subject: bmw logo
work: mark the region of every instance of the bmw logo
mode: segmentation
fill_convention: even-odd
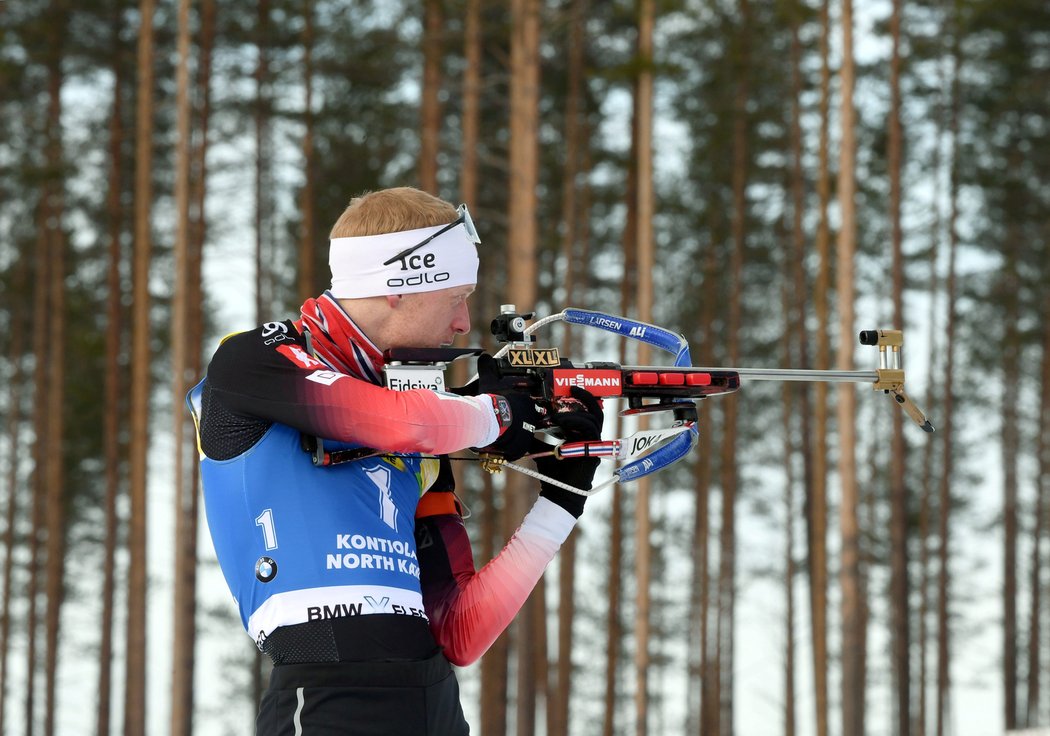
[[[258,580],[264,583],[268,583],[274,579],[277,573],[277,563],[271,558],[263,556],[257,562],[255,568],[255,573]]]

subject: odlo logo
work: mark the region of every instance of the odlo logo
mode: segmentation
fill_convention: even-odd
[[[446,271],[441,271],[434,273],[428,270],[436,267],[436,255],[432,253],[425,254],[411,254],[398,259],[401,271],[425,271],[420,273],[389,278],[386,282],[388,286],[393,288],[443,282],[450,278],[450,273]]]
[[[272,345],[276,343],[291,339],[288,333],[288,326],[280,322],[266,322],[262,328],[262,335],[265,345]]]

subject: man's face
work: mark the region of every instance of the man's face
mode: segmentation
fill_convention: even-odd
[[[467,300],[474,290],[474,284],[427,292],[403,295],[392,323],[388,347],[438,347],[452,344],[457,334],[466,334],[471,329]]]

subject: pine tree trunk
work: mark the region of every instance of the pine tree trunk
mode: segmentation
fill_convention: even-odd
[[[267,244],[266,235],[268,231],[270,214],[269,195],[270,114],[269,81],[270,77],[268,39],[270,28],[270,0],[259,0],[257,7],[256,36],[257,60],[255,71],[254,127],[255,143],[254,177],[255,291],[255,323],[261,323],[268,309],[266,288],[267,274],[265,269]]]
[[[466,0],[464,15],[464,66],[462,82],[461,137],[459,194],[461,202],[465,203],[476,212],[477,202],[479,119],[481,83],[481,0]],[[482,299],[474,298],[469,303],[472,324],[485,326],[493,313],[483,309]],[[463,385],[469,379],[467,361],[458,361],[452,364],[451,385]],[[456,486],[462,493],[467,491],[473,483],[466,482],[461,462],[453,468]],[[487,283],[492,259],[486,259],[478,278],[480,282]],[[485,330],[481,329],[482,340],[486,340]],[[470,344],[479,344],[472,336]]]
[[[21,396],[25,390],[23,365],[25,310],[20,299],[16,296],[10,308],[11,327],[8,363],[13,368],[7,387],[8,395],[7,434],[9,453],[3,546],[4,567],[2,575],[3,597],[0,603],[0,733],[5,733],[7,702],[8,665],[10,650],[12,587],[15,541],[14,528],[19,515],[19,475],[22,446],[20,432],[23,419]],[[17,284],[26,284],[28,272],[28,254],[20,253],[16,273]]]
[[[44,185],[44,196],[48,198],[47,245],[49,256],[49,285],[47,371],[46,409],[48,417],[45,439],[49,459],[46,466],[46,506],[47,552],[46,593],[45,736],[52,736],[55,732],[58,652],[62,605],[64,597],[65,513],[65,468],[63,448],[64,436],[66,325],[65,307],[66,245],[62,224],[64,216],[64,180],[60,177],[64,162],[62,134],[62,50],[65,38],[65,24],[68,12],[61,0],[52,0],[50,8],[54,20],[51,29],[48,53],[48,106],[45,156],[48,172],[53,172]]]
[[[47,494],[47,477],[45,469],[50,459],[47,453],[46,440],[49,420],[46,397],[48,376],[46,356],[48,352],[48,322],[41,323],[49,309],[50,263],[46,222],[49,216],[49,204],[45,193],[38,208],[34,286],[33,352],[34,358],[33,385],[33,423],[34,437],[33,452],[34,468],[31,486],[32,505],[29,543],[29,577],[27,588],[28,609],[27,614],[26,687],[23,724],[25,736],[31,736],[35,733],[36,683],[39,664],[37,655],[39,626],[38,605],[40,585],[41,546],[44,528],[44,500]]]
[[[568,736],[568,729],[572,688],[572,672],[573,623],[575,612],[575,582],[576,550],[578,533],[574,529],[560,549],[558,629],[556,671],[547,698],[548,727],[546,732],[551,736]]]
[[[186,569],[196,566],[195,546],[191,546],[189,510],[192,505],[185,469],[186,412],[182,408],[187,389],[188,341],[189,324],[187,292],[189,283],[190,195],[189,187],[191,138],[189,74],[190,52],[190,0],[180,0],[177,13],[178,17],[176,83],[176,125],[177,129],[175,191],[176,222],[174,259],[175,263],[171,320],[174,492],[174,541],[175,545],[172,668],[171,732],[173,736],[189,736],[192,730],[193,695],[195,595]]]
[[[807,543],[809,564],[810,606],[816,736],[828,736],[828,717],[827,590],[828,585],[827,546],[828,387],[822,382],[815,385],[812,483],[808,487]],[[818,258],[818,268],[814,288],[814,303],[817,322],[816,349],[816,369],[830,369],[829,320],[828,310],[831,267],[830,237],[828,215],[830,200],[829,146],[830,54],[830,33],[829,0],[822,0],[820,11],[821,32],[820,41],[821,72],[819,112],[820,122],[817,183],[818,203],[818,223],[815,246]]]
[[[610,558],[607,592],[608,597],[606,625],[606,638],[603,723],[602,736],[612,736],[616,731],[616,713],[618,673],[620,660],[619,653],[623,627],[621,612],[622,583],[621,578],[623,567],[622,549],[623,539],[623,494],[619,484],[614,484],[611,489],[612,493],[612,505],[610,517],[610,535],[608,547]],[[618,427],[620,422],[616,421],[613,427]]]
[[[785,639],[784,662],[784,736],[794,736],[796,728],[795,695],[795,635],[794,580],[795,568],[794,559],[795,489],[794,458],[796,451],[793,439],[795,435],[792,419],[796,414],[795,405],[795,391],[789,386],[783,393],[782,429],[783,427],[785,480],[784,503],[785,515],[784,526],[785,530],[784,553]],[[784,367],[791,366],[792,327],[790,318],[784,326],[784,336],[782,350]],[[783,296],[783,315],[794,315],[792,301],[800,298],[799,293],[785,286]],[[785,284],[794,282],[790,274],[785,273]]]
[[[924,449],[921,495],[918,521],[920,542],[919,576],[919,610],[917,618],[918,667],[917,700],[917,711],[914,715],[914,729],[916,736],[925,736],[928,728],[928,675],[929,619],[931,608],[931,589],[930,561],[932,502],[935,481],[934,455],[938,442],[928,441]],[[930,229],[931,235],[928,260],[929,278],[928,292],[930,296],[928,347],[930,380],[927,385],[923,405],[933,412],[935,401],[939,401],[939,388],[936,377],[941,374],[939,337],[940,329],[937,325],[938,303],[942,289],[942,283],[938,273],[938,264],[941,260],[943,227],[940,205],[934,208]],[[941,147],[940,142],[944,135],[943,104],[939,98],[935,104],[935,140],[939,142],[932,147],[931,171],[935,172],[932,200],[939,203],[943,200],[940,183],[942,170]],[[938,75],[939,89],[945,88],[943,70]]]
[[[959,239],[960,155],[959,130],[959,110],[961,103],[959,28],[956,22],[952,31],[952,69],[949,132],[952,148],[948,194],[950,207],[947,225],[949,238],[948,270],[946,287],[947,317],[945,332],[945,348],[946,360],[943,391],[942,469],[938,492],[938,539],[937,664],[937,680],[935,726],[936,736],[944,736],[948,728],[951,684],[950,674],[951,634],[949,615],[950,577],[950,533],[951,487],[953,480],[954,452],[953,448],[955,335],[958,314],[956,265]]]
[[[790,49],[792,92],[792,105],[790,130],[791,168],[789,183],[792,205],[790,265],[786,265],[784,271],[784,315],[791,315],[784,325],[785,337],[783,349],[785,367],[790,367],[795,358],[801,366],[809,366],[809,348],[806,327],[806,294],[808,290],[805,268],[805,239],[803,225],[805,202],[805,182],[802,165],[801,97],[803,92],[801,62],[802,52],[799,34],[799,16],[801,9],[796,3],[791,10],[791,42]],[[795,579],[796,566],[794,557],[796,508],[793,458],[796,453],[791,417],[798,413],[800,426],[798,448],[803,464],[803,487],[808,495],[812,486],[811,406],[807,384],[787,387],[784,393],[785,466],[787,470],[785,501],[785,596],[786,600],[784,686],[784,736],[795,736],[797,721],[796,696]],[[797,412],[794,405],[798,398]]]
[[[892,670],[896,693],[897,736],[909,736],[911,723],[910,700],[908,542],[908,514],[905,478],[906,447],[903,430],[903,412],[892,411],[890,490],[891,579],[890,584],[891,612]],[[902,131],[900,117],[900,20],[902,0],[893,0],[890,28],[892,43],[890,74],[891,107],[888,121],[889,211],[893,259],[892,272],[893,323],[895,329],[903,330],[903,304],[904,268],[902,248],[901,202]]]
[[[918,660],[917,707],[914,716],[914,733],[918,736],[925,736],[927,729],[928,643],[928,621],[930,609],[930,590],[929,558],[932,482],[926,482],[923,486],[918,519],[920,543],[919,576],[920,601],[917,619]],[[925,455],[928,462],[932,460],[932,451],[928,450]],[[923,406],[933,407],[927,402]]]
[[[743,266],[746,243],[747,213],[746,191],[749,175],[749,122],[747,108],[750,97],[750,60],[748,50],[750,26],[750,9],[748,0],[739,0],[740,22],[734,57],[736,86],[733,99],[732,182],[733,204],[731,222],[732,248],[730,252],[729,275],[728,317],[725,337],[728,365],[739,365],[743,293]],[[735,580],[736,560],[735,513],[739,477],[735,450],[738,430],[738,409],[736,397],[730,397],[722,405],[724,421],[721,443],[722,451],[720,467],[722,495],[719,564],[718,619],[719,699],[719,733],[733,734],[734,709],[733,700],[735,632]]]
[[[931,441],[927,443],[924,453],[924,466],[918,521],[919,547],[919,606],[917,616],[917,657],[918,674],[916,686],[917,694],[917,704],[913,719],[913,729],[916,736],[925,736],[927,728],[928,644],[928,620],[930,612],[930,571],[931,505],[933,478],[933,448],[935,443]],[[930,399],[932,395],[935,381],[931,380],[929,386],[931,390],[927,391],[927,400],[922,404],[930,410],[934,408]],[[931,375],[934,371],[935,346],[931,341],[930,351],[931,361]],[[929,293],[934,296],[938,291],[934,288]]]
[[[653,0],[640,0],[638,14],[638,60],[639,70],[636,82],[635,112],[637,123],[634,128],[637,169],[636,189],[637,203],[636,217],[637,279],[636,305],[638,320],[647,323],[652,322],[654,248],[653,225],[654,196],[653,191],[653,41],[655,9]],[[650,479],[644,477],[634,484],[635,510],[635,564],[636,576],[635,637],[636,647],[635,678],[635,733],[639,736],[648,734],[651,598],[651,556]],[[638,343],[637,359],[641,365],[651,363],[648,343]],[[637,425],[640,430],[646,429],[648,424],[643,416]]]
[[[511,0],[511,15],[510,142],[509,146],[508,283],[510,301],[522,312],[531,311],[534,305],[537,279],[536,267],[537,237],[536,220],[538,169],[538,132],[540,7],[538,0]]]
[[[515,734],[530,736],[535,735],[537,702],[537,684],[540,680],[540,674],[536,667],[537,651],[542,648],[544,657],[547,655],[545,637],[542,643],[534,639],[538,630],[538,619],[542,619],[545,610],[540,607],[546,604],[543,591],[546,580],[542,578],[529,596],[518,615],[513,635],[516,666],[516,717]],[[513,517],[520,518],[527,512],[528,502],[522,500],[532,495],[523,488],[525,484],[516,479],[514,494],[516,510]]]
[[[500,717],[505,729],[510,727],[511,716],[507,710],[513,706],[513,733],[530,728],[529,721],[532,717],[535,706],[534,691],[531,695],[528,690],[534,671],[533,649],[527,645],[534,624],[533,609],[535,602],[531,594],[522,607],[513,624],[507,628],[505,634],[507,663]],[[501,542],[511,537],[516,526],[529,507],[529,502],[535,497],[526,478],[517,474],[507,477],[503,490],[505,497],[501,519],[500,538]],[[545,584],[542,580],[537,585]]]
[[[479,137],[479,121],[482,55],[481,0],[467,0],[465,13],[464,48],[465,65],[463,79],[462,138],[461,171],[460,176],[460,198],[471,207],[475,207],[477,203],[478,179],[478,162],[477,149]]]
[[[202,346],[204,330],[202,280],[203,251],[207,228],[205,206],[207,186],[207,160],[211,98],[211,80],[212,58],[216,28],[216,0],[203,0],[201,7],[199,58],[197,87],[200,97],[198,113],[198,139],[191,154],[190,198],[192,202],[187,246],[186,307],[187,331],[185,339],[187,353],[185,374],[192,384],[202,373]],[[183,581],[186,590],[187,608],[183,616],[184,640],[196,642],[197,545],[199,534],[200,476],[196,469],[196,463],[191,463],[192,470],[186,491],[184,541],[182,554],[194,563],[185,567]],[[189,734],[193,727],[194,691],[191,677],[188,695]],[[195,670],[195,653],[190,652],[190,671]]]
[[[799,366],[808,367],[810,363],[809,337],[806,328],[807,322],[806,295],[811,291],[807,281],[804,225],[806,180],[803,172],[802,97],[804,90],[802,70],[802,50],[799,32],[799,18],[802,8],[796,3],[791,12],[791,52],[792,108],[790,129],[791,171],[789,186],[792,204],[792,227],[791,244],[793,256],[791,272],[785,275],[793,285],[793,293],[788,306],[794,316],[794,324],[789,327],[796,338],[794,348]],[[808,495],[811,491],[813,480],[813,442],[812,411],[809,386],[805,383],[797,383],[792,390],[798,400],[801,425],[800,444],[803,466],[803,487]]]
[[[132,356],[129,466],[130,482],[130,512],[126,687],[125,692],[125,736],[145,736],[147,677],[146,662],[147,532],[147,460],[149,429],[150,370],[152,363],[150,345],[150,312],[149,275],[152,246],[150,214],[152,199],[153,90],[153,62],[154,58],[153,25],[155,0],[141,0],[138,57],[138,88],[136,134],[135,209],[135,230],[132,274],[133,294]]]
[[[440,91],[442,84],[442,46],[444,23],[442,4],[443,0],[423,0],[423,70],[420,117],[420,155],[418,166],[420,188],[434,194],[438,194],[437,168],[441,125]]]
[[[505,631],[493,644],[481,659],[481,676],[480,733],[505,734],[507,730],[507,710],[509,635]],[[496,503],[496,491],[491,474],[483,473],[482,495],[484,510],[481,522],[481,533],[482,539],[481,554],[484,561],[492,559],[496,552],[495,540],[500,529],[501,512]],[[511,504],[511,498],[504,493],[504,503]]]
[[[503,632],[481,658],[481,680],[480,733],[503,734],[507,733],[509,666],[511,639],[510,632]],[[517,519],[512,518],[516,508],[507,486],[496,489],[492,473],[482,472],[480,497],[482,505],[480,558],[476,556],[478,566],[485,564],[494,557],[516,526]],[[473,306],[488,318],[497,311],[499,306],[492,293],[483,293]],[[495,259],[482,259],[478,280],[488,283],[494,278],[493,267]],[[508,475],[506,482],[512,481]]]
[[[532,693],[531,713],[525,714],[529,725],[525,733],[535,733],[539,724],[538,714],[549,711],[547,700],[547,684],[551,680],[547,620],[548,620],[547,591],[546,580],[541,580],[534,590],[531,597],[535,599],[531,613],[530,630],[522,626],[521,631],[529,636],[532,674],[529,687]],[[545,718],[541,730],[545,730]],[[559,558],[562,563],[565,558]]]
[[[590,179],[586,174],[593,170],[593,159],[589,143],[591,129],[585,116],[581,123],[581,140],[585,143],[582,147],[581,171],[585,174],[580,193],[580,204],[578,209],[580,217],[578,240],[580,244],[580,264],[590,264],[591,242],[591,220],[592,204],[593,200]],[[591,282],[591,274],[587,265],[580,267],[580,274],[579,293],[589,293]],[[571,658],[571,646],[569,649]]]
[[[537,232],[536,223],[538,168],[539,66],[540,6],[538,0],[513,0],[511,4],[511,48],[510,107],[508,247],[508,296],[520,312],[531,311],[535,305],[537,281]],[[517,679],[517,736],[531,736],[535,727],[536,681],[532,678],[535,652],[528,635],[536,617],[543,617],[541,581],[525,605],[512,634],[516,641]],[[528,499],[535,494],[516,478],[507,482],[509,497],[517,507],[513,514],[515,525],[527,509]]]
[[[587,0],[570,0],[568,25],[569,33],[566,52],[568,61],[564,143],[565,147],[565,157],[562,170],[562,189],[561,218],[564,228],[561,251],[564,265],[564,276],[562,283],[565,293],[566,304],[571,305],[575,303],[575,282],[577,266],[577,222],[584,214],[577,211],[578,178],[581,174],[580,157],[581,141],[582,89],[585,69],[583,54],[586,42],[584,34],[584,20],[587,9]]]
[[[1043,544],[1050,528],[1050,293],[1044,295],[1042,313],[1043,335],[1039,410],[1036,449],[1037,470],[1036,483],[1036,506],[1030,579],[1031,583],[1028,653],[1028,666],[1026,726],[1030,728],[1040,725],[1040,716],[1042,640],[1041,632],[1043,611],[1042,602],[1046,600],[1048,592],[1042,578],[1044,568],[1043,553]]]
[[[121,462],[120,428],[121,424],[121,398],[126,382],[120,359],[124,327],[121,314],[124,292],[121,276],[122,251],[121,240],[124,229],[121,201],[123,190],[122,150],[124,138],[123,116],[124,65],[121,61],[119,40],[122,26],[122,8],[113,13],[112,44],[115,59],[112,68],[114,80],[113,106],[110,121],[110,167],[106,206],[109,229],[107,279],[103,437],[105,469],[104,531],[102,603],[96,734],[109,735],[112,694],[112,671],[116,550],[118,542],[117,498],[120,492]]]
[[[1017,691],[1018,687],[1017,662],[1017,620],[1018,496],[1018,466],[1019,444],[1017,392],[1012,390],[1003,391],[1001,413],[1001,438],[1004,500],[1003,505],[1004,539],[1003,572],[1003,650],[1004,726],[1007,731],[1016,729],[1018,725]],[[1011,247],[1005,254],[1004,273],[1006,280],[1004,293],[1006,305],[1005,330],[1001,351],[1004,387],[1012,387],[1020,385],[1020,335],[1017,327],[1020,316],[1016,295],[1020,287],[1015,256]],[[1016,242],[1021,233],[1014,232],[1007,237],[1007,242]]]
[[[562,243],[562,256],[565,276],[563,280],[566,305],[576,304],[577,284],[577,218],[587,218],[588,212],[578,210],[577,180],[580,175],[581,121],[584,37],[583,28],[587,0],[572,0],[569,12],[568,71],[568,91],[566,100],[565,159],[562,174],[563,192],[561,218],[565,228]],[[561,547],[558,583],[559,596],[556,676],[548,681],[547,732],[549,736],[569,736],[572,675],[573,623],[575,616],[575,577],[577,533],[575,529]],[[570,330],[564,342],[564,350],[571,356],[574,351],[573,334]],[[586,271],[579,275],[586,281]]]
[[[203,299],[201,278],[203,251],[207,231],[206,200],[208,172],[207,168],[211,107],[211,90],[212,62],[216,31],[217,0],[203,0],[201,7],[199,60],[196,87],[199,94],[199,101],[196,113],[198,128],[191,164],[192,170],[190,179],[193,205],[191,218],[192,234],[189,242],[190,254],[188,268],[189,288],[187,294],[189,321],[189,373],[195,381],[201,375],[203,328]],[[198,504],[196,488],[199,484],[199,473],[193,473],[193,482],[195,489],[193,495],[194,503]],[[198,521],[194,515],[193,520],[195,527]]]
[[[697,646],[699,687],[697,694],[699,702],[698,720],[687,732],[698,734],[717,734],[717,688],[718,672],[714,669],[709,632],[711,592],[710,567],[710,519],[709,503],[712,473],[710,452],[700,451],[698,455],[694,472],[694,486],[696,497],[693,528],[696,541],[694,546],[692,583],[697,609],[695,619],[699,625],[699,639]],[[713,333],[715,316],[717,309],[718,289],[714,286],[718,281],[719,259],[715,249],[708,249],[704,256],[702,270],[703,275],[698,330],[700,337],[697,354],[699,365],[716,365],[712,340],[708,339]],[[710,432],[712,424],[711,404],[701,401],[698,407],[698,424],[702,431]]]
[[[692,474],[695,499],[693,525],[692,568],[690,587],[689,668],[689,709],[686,734],[703,734],[703,712],[707,689],[707,624],[708,610],[709,518],[710,464],[705,452],[699,452]],[[702,401],[698,406],[698,426],[709,429],[709,405]],[[701,324],[706,319],[701,315]],[[700,359],[700,364],[708,364]],[[701,334],[708,334],[705,329]]]
[[[937,680],[935,732],[937,736],[944,736],[948,727],[951,683],[950,676],[950,630],[949,611],[950,579],[950,534],[951,487],[954,462],[952,440],[955,333],[957,319],[955,262],[957,246],[957,213],[954,199],[958,194],[954,182],[951,195],[953,199],[952,212],[949,221],[950,237],[947,285],[948,318],[946,328],[946,363],[943,408],[942,453],[943,463],[938,492],[938,585],[937,608]]]
[[[845,384],[838,389],[837,418],[840,450],[838,466],[842,492],[840,508],[841,560],[840,572],[842,632],[842,733],[864,734],[864,660],[863,601],[859,519],[858,514],[859,502],[855,453],[855,391],[853,385]],[[855,132],[852,0],[843,0],[842,12],[843,61],[840,73],[842,91],[841,114],[841,143],[838,192],[842,223],[837,242],[837,289],[840,343],[835,364],[842,370],[849,370],[853,362],[854,261],[856,230],[855,207]]]
[[[481,0],[468,0],[465,19],[463,96],[462,125],[462,155],[460,179],[460,198],[471,207],[477,207],[479,119],[481,84],[481,53],[482,49]],[[508,638],[505,633],[497,639],[481,659],[480,696],[480,733],[506,734],[506,706],[508,655]],[[492,559],[496,552],[496,539],[500,516],[492,474],[482,472],[480,497],[482,508],[480,525],[481,543],[479,550],[482,563]],[[479,299],[472,304],[472,322],[478,323],[478,310],[484,308]],[[481,268],[485,269],[488,261],[483,259]],[[457,474],[457,488],[462,477]]]
[[[304,181],[300,202],[302,220],[298,256],[298,296],[301,303],[314,295],[317,289],[315,270],[316,257],[315,192],[315,162],[313,97],[314,81],[313,57],[314,45],[314,21],[313,0],[304,0],[302,10],[304,25],[302,36],[303,52],[304,120],[304,133],[302,146]]]
[[[607,625],[603,736],[612,736],[616,731],[617,701],[617,686],[620,673],[620,652],[624,626],[621,612],[622,598],[622,577],[625,565],[622,552],[624,540],[624,494],[619,484],[610,487],[612,492],[610,526]],[[629,157],[625,189],[625,204],[626,212],[623,239],[624,273],[621,281],[620,314],[629,314],[635,291],[634,284],[637,274],[637,215],[638,199],[637,132],[638,116],[637,111],[632,117],[631,152]],[[614,417],[613,436],[619,436],[621,424],[618,414]],[[626,341],[620,345],[620,364],[626,363]],[[634,102],[637,107],[637,95]]]
[[[1017,574],[1019,523],[1018,515],[1019,493],[1018,464],[1021,451],[1019,425],[1018,391],[1005,389],[1002,393],[1001,420],[1001,443],[1004,499],[1003,508],[1004,542],[1003,569],[1003,648],[1004,726],[1007,732],[1018,728],[1018,614],[1017,605],[1018,585]],[[1021,384],[1021,354],[1023,337],[1018,325],[1022,317],[1018,294],[1021,289],[1020,267],[1016,244],[1024,237],[1015,225],[1007,226],[1003,255],[1002,276],[1003,280],[1002,305],[1005,311],[1005,329],[1000,350],[1004,387],[1015,387]],[[1011,171],[1020,171],[1022,152],[1015,148],[1008,154],[1008,166]]]

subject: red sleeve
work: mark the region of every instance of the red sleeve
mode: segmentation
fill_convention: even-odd
[[[290,321],[285,323],[289,328],[278,342],[262,334],[261,328],[235,335],[223,342],[209,365],[207,381],[225,407],[236,413],[285,424],[312,435],[398,452],[444,453],[491,444],[499,434],[499,425],[490,395],[465,397],[425,390],[395,391],[331,370],[306,352],[304,341]]]
[[[432,632],[451,663],[462,666],[475,662],[486,651],[513,619],[541,577],[546,567],[574,525],[575,517],[546,499],[540,498],[500,553],[479,571],[475,570],[470,544],[462,519],[457,515],[443,515],[417,519],[417,552],[420,562],[422,593]]]

